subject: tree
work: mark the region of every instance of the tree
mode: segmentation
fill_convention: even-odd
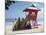
[[[16,2],[12,0],[13,1],[9,0],[5,0],[5,9],[8,10],[10,5],[13,5],[11,4]]]

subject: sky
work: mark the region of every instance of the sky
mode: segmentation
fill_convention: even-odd
[[[43,19],[44,14],[43,16],[43,10],[44,4],[43,3],[35,2],[29,2],[17,1],[17,2],[9,7],[9,10],[5,10],[5,18],[8,19],[14,19],[20,17],[21,18],[25,18],[26,16],[25,12],[23,12],[24,9],[31,6],[33,4],[42,11],[38,12],[38,19]]]

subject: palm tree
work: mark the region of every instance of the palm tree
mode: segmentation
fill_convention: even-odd
[[[16,2],[12,0],[13,1],[9,0],[5,0],[5,9],[8,10],[10,5],[13,5],[11,4]]]

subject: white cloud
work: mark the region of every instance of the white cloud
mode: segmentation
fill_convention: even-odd
[[[38,12],[37,19],[43,19],[44,15],[43,16],[44,13],[43,8],[39,8],[42,10]]]

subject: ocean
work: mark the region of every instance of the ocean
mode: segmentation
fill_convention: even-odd
[[[6,19],[5,22],[5,26],[9,26],[13,23],[11,22],[14,22],[14,19]],[[39,24],[43,24],[45,22],[42,20],[37,20],[38,25]],[[15,19],[15,21],[16,21],[16,20]]]

